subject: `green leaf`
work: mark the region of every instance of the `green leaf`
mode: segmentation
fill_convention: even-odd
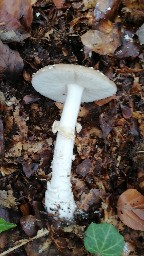
[[[105,223],[99,224],[91,223],[88,227],[85,233],[84,242],[85,247],[88,252],[101,256],[120,256],[123,250],[124,246],[124,240],[123,236],[119,234],[112,224]]]
[[[10,223],[1,218],[0,219],[0,233],[9,229],[16,227],[16,224]]]

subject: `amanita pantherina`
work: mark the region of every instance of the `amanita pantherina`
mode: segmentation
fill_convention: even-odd
[[[76,206],[71,187],[71,168],[73,157],[73,152],[75,133],[76,122],[81,102],[90,102],[102,99],[111,96],[116,93],[116,85],[104,75],[98,71],[96,71],[91,68],[69,64],[57,64],[48,66],[41,69],[35,74],[33,75],[32,82],[33,87],[41,94],[55,101],[64,103],[64,107],[62,113],[61,118],[59,122],[54,122],[53,129],[54,133],[58,131],[52,164],[52,179],[47,185],[47,190],[45,196],[45,203],[48,213],[51,213],[58,217],[66,219],[73,219],[74,213]]]

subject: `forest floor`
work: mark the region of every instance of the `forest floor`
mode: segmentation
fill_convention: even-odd
[[[142,26],[144,18],[143,1],[98,1],[53,1],[44,0],[32,1],[32,6],[28,7],[28,1],[24,0],[23,9],[14,0],[13,9],[13,23],[6,27],[3,21],[7,17],[4,13],[8,9],[9,1],[0,1],[0,15],[3,11],[0,20],[0,37],[1,41],[0,58],[0,153],[1,157],[0,176],[0,217],[10,222],[17,224],[16,228],[0,234],[0,255],[16,256],[56,256],[60,255],[67,256],[90,255],[84,247],[83,238],[86,227],[92,222],[96,223],[107,222],[113,224],[123,236],[128,249],[122,255],[144,256],[144,235],[143,231],[132,228],[135,223],[135,219],[129,220],[131,227],[126,226],[127,216],[123,224],[118,215],[117,202],[121,194],[129,189],[134,189],[143,194],[144,188],[144,59],[141,35],[137,31]],[[59,120],[63,105],[42,96],[33,89],[31,82],[32,74],[45,66],[59,63],[76,64],[93,68],[99,70],[115,83],[117,87],[117,94],[109,99],[91,103],[82,104],[79,112],[78,121],[82,126],[82,130],[76,136],[74,151],[75,159],[72,166],[72,175],[71,179],[74,196],[79,210],[75,215],[74,222],[60,226],[49,217],[44,206],[44,200],[47,182],[51,177],[51,163],[56,135],[52,133],[52,125],[55,120]],[[3,31],[15,31],[15,36],[4,34]],[[139,222],[144,226],[144,221],[139,216]]]

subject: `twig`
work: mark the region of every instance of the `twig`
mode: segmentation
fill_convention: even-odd
[[[18,244],[11,248],[7,250],[0,254],[0,256],[4,256],[15,250],[20,247],[34,240],[42,237],[49,234],[49,231],[45,229],[43,230],[39,230],[36,236],[32,238],[28,239],[24,239],[20,240],[17,242]]]

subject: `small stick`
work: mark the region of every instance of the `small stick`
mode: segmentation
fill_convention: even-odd
[[[0,254],[0,256],[4,256],[15,250],[24,245],[38,238],[40,238],[44,236],[49,234],[49,231],[45,229],[44,230],[43,232],[42,230],[38,231],[38,233],[35,237],[28,239],[24,239],[20,240],[16,243],[18,243],[18,245],[16,245],[13,247],[7,250]]]

